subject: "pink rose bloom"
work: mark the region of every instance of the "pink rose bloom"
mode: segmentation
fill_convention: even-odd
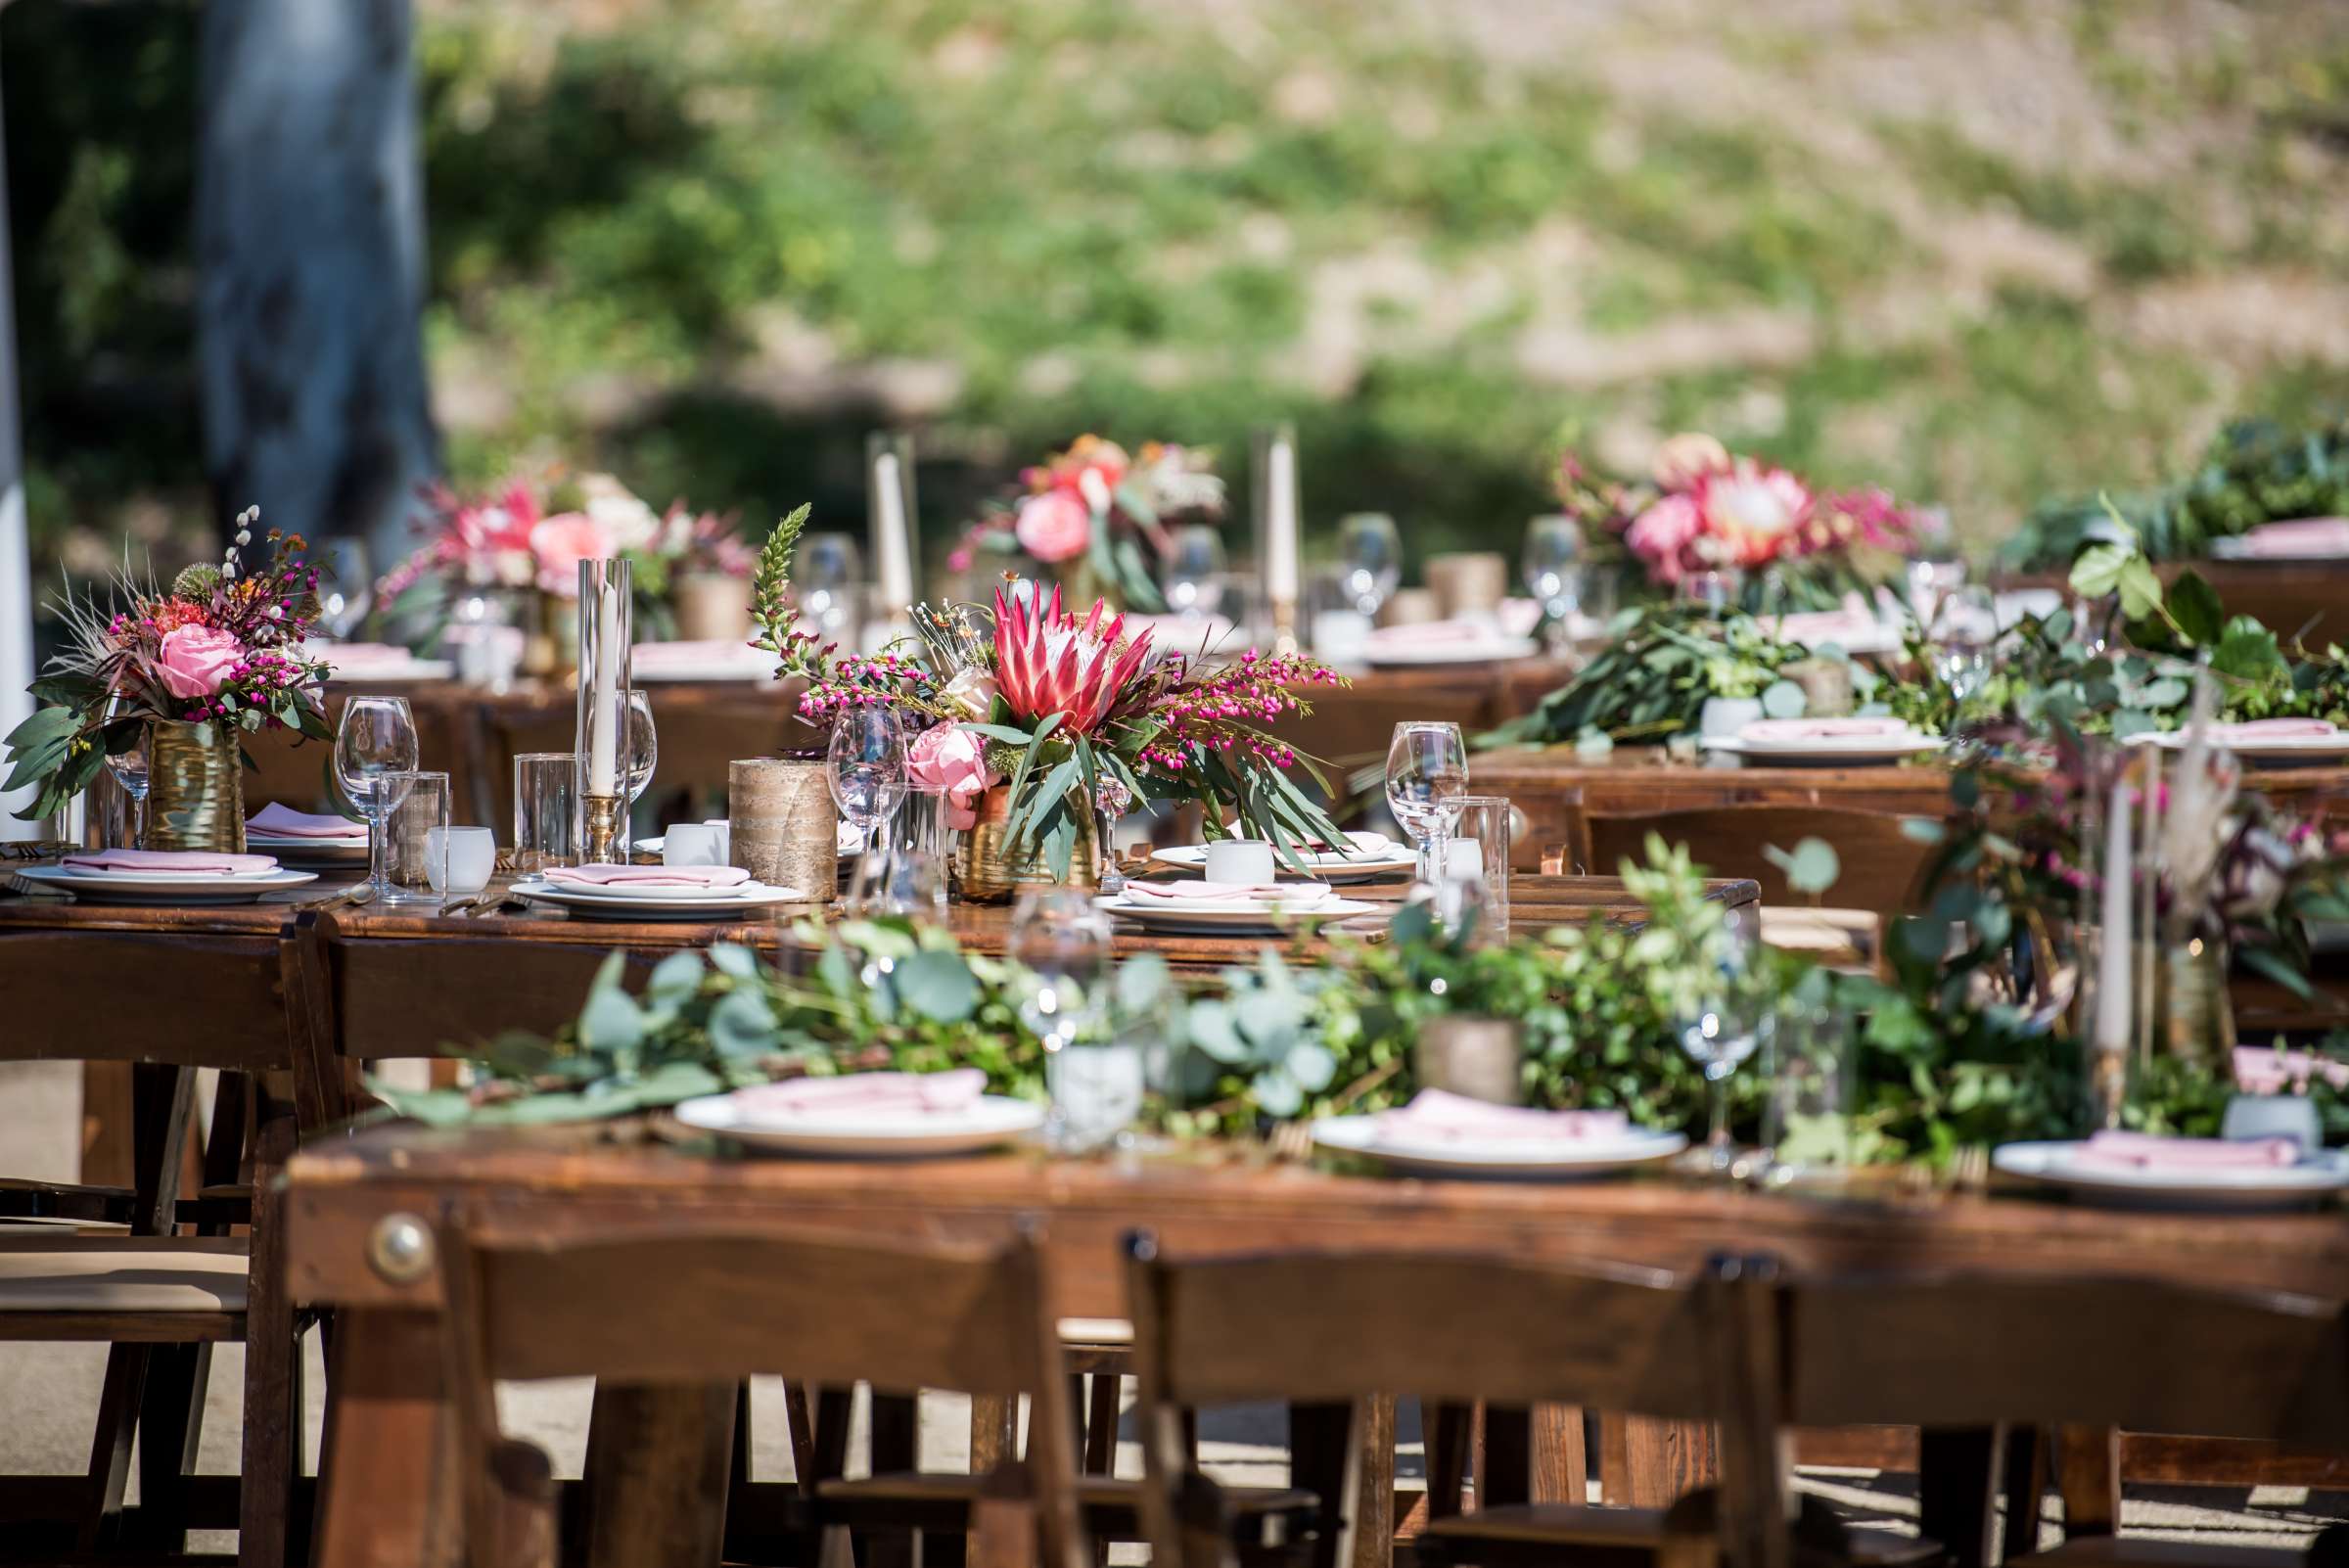
[[[960,725],[948,724],[926,730],[915,738],[908,751],[908,776],[913,787],[926,793],[936,793],[944,797],[945,824],[955,829],[968,829],[976,823],[974,804],[983,791],[997,781],[985,762],[983,741]]]
[[[1020,546],[1040,562],[1057,563],[1082,554],[1089,544],[1092,513],[1084,501],[1069,490],[1057,488],[1026,498],[1019,506],[1013,531]]]
[[[1684,494],[1672,494],[1664,496],[1634,519],[1624,535],[1627,546],[1646,563],[1652,580],[1665,583],[1677,582],[1682,574],[1684,553],[1702,531],[1703,520],[1694,499]]]
[[[174,629],[162,637],[158,664],[162,682],[170,695],[181,700],[207,697],[218,691],[231,669],[245,655],[240,641],[228,631],[191,623]]]
[[[611,542],[603,528],[586,514],[575,512],[548,517],[530,530],[530,548],[537,563],[537,586],[543,591],[568,598],[577,597],[577,564],[584,559],[602,559],[612,554]]]

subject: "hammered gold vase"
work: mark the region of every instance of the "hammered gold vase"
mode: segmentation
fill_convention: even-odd
[[[1091,813],[1079,811],[1079,834],[1065,878],[1053,876],[1040,845],[1030,844],[1015,855],[1008,851],[1006,832],[1013,799],[1008,784],[988,789],[977,804],[975,824],[964,831],[955,866],[961,899],[973,902],[1006,902],[1025,888],[1062,886],[1086,891],[1098,890],[1099,870]]]
[[[150,850],[241,853],[246,851],[242,747],[236,733],[209,722],[158,721],[148,723],[149,789],[142,845]]]

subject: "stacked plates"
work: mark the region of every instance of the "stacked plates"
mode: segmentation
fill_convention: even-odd
[[[879,1109],[854,1115],[758,1105],[730,1094],[682,1101],[672,1113],[685,1126],[733,1138],[752,1148],[783,1154],[839,1158],[936,1157],[978,1152],[1004,1143],[1041,1128],[1046,1114],[1042,1106],[1005,1096],[988,1095],[955,1110],[913,1113]]]
[[[317,873],[274,866],[263,872],[240,873],[103,870],[57,864],[19,867],[15,874],[44,887],[70,893],[92,903],[146,905],[214,906],[253,903],[266,895],[317,881]]]
[[[1410,668],[1491,664],[1530,658],[1541,652],[1538,642],[1530,636],[1512,636],[1497,627],[1469,623],[1451,622],[1381,628],[1362,640],[1356,654],[1360,662],[1374,668]]]
[[[1735,757],[1762,765],[1826,765],[1841,766],[1890,763],[1909,757],[1942,750],[1946,740],[1909,727],[1863,733],[1786,734],[1751,725],[1734,737],[1705,737],[1699,745],[1708,752]]]
[[[754,681],[771,678],[780,665],[780,656],[740,643],[716,640],[665,643],[639,643],[631,650],[630,672],[639,683],[705,681]]]
[[[1410,873],[1416,864],[1412,852],[1378,833],[1352,834],[1347,848],[1299,853],[1306,868],[1302,871],[1276,859],[1276,877],[1292,880],[1310,880],[1327,884],[1352,884]],[[1192,874],[1204,874],[1209,847],[1195,844],[1153,851],[1151,862]]]
[[[783,904],[806,901],[806,895],[799,889],[747,882],[724,888],[626,885],[565,885],[551,882],[541,873],[520,878],[511,888],[514,895],[529,900],[553,905],[583,918],[630,921],[703,921],[744,917]]]
[[[1386,1116],[1366,1115],[1326,1119],[1313,1124],[1313,1141],[1322,1148],[1371,1158],[1394,1169],[1454,1176],[1560,1178],[1599,1176],[1668,1160],[1687,1147],[1685,1134],[1628,1127],[1619,1132],[1575,1138],[1542,1137],[1414,1138]]]
[[[1300,884],[1300,898],[1235,897],[1227,900],[1203,898],[1165,899],[1128,892],[1095,899],[1098,908],[1156,932],[1201,935],[1276,935],[1284,931],[1378,912],[1382,905],[1334,897],[1313,884]]]
[[[2087,1144],[2076,1141],[2012,1142],[1993,1150],[1992,1164],[1998,1171],[2069,1192],[2073,1197],[2118,1207],[2216,1209],[2251,1209],[2284,1207],[2316,1202],[2349,1187],[2349,1150],[2336,1149],[2305,1154],[2293,1165],[2202,1167],[2153,1166],[2135,1168],[2102,1162],[2083,1162],[2077,1157]]]
[[[369,859],[369,844],[364,834],[355,839],[341,840],[312,837],[278,837],[249,829],[247,833],[247,846],[252,852],[270,854],[286,864],[315,866],[365,866]]]
[[[2349,731],[2326,725],[2325,732],[2263,734],[2253,725],[2218,724],[2211,729],[2211,743],[2244,761],[2262,766],[2312,764],[2349,756]],[[2169,749],[2182,750],[2189,744],[2188,731],[2180,730],[2143,736],[2148,743]]]

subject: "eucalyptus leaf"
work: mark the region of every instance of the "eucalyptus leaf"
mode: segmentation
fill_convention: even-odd
[[[897,961],[892,975],[900,999],[915,1012],[939,1024],[962,1023],[976,1012],[982,998],[982,988],[966,962],[957,954],[940,951],[919,951]]]
[[[1807,710],[1808,702],[1807,694],[1799,684],[1789,679],[1777,679],[1762,691],[1760,701],[1764,712],[1769,717],[1784,719],[1801,717]]]

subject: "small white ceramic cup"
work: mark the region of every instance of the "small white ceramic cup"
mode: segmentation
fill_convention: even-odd
[[[485,889],[495,869],[496,848],[492,831],[485,827],[435,827],[428,830],[426,853],[428,875],[434,891],[444,896],[478,893]]]
[[[724,865],[727,861],[720,831],[707,823],[680,823],[668,826],[665,831],[662,858],[666,865],[679,867]]]
[[[1204,865],[1204,879],[1213,883],[1240,885],[1270,885],[1275,879],[1275,864],[1271,846],[1264,841],[1240,840],[1219,840],[1208,843]]]

